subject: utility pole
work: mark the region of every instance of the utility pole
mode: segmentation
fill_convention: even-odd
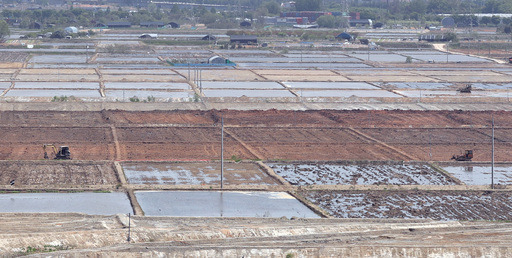
[[[241,0],[238,0],[238,11],[242,19],[243,19],[243,17],[241,5]]]
[[[448,64],[449,60],[449,41],[446,45],[446,55],[447,53],[446,57],[446,61]]]
[[[129,213],[128,216],[129,220],[128,233],[127,241],[130,242],[131,240],[131,213]]]
[[[431,162],[432,160],[432,147],[431,136],[431,132],[432,131],[428,130],[429,136],[429,156]]]
[[[494,128],[494,114],[492,114],[492,157],[491,174],[491,189],[494,189],[494,165],[495,159],[494,155],[495,145]]]
[[[349,11],[348,5],[348,1],[346,0],[341,0],[342,14],[344,13],[348,15]]]
[[[223,189],[223,182],[224,164],[224,126],[223,115],[221,115],[221,189]]]

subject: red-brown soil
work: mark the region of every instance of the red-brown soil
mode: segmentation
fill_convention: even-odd
[[[0,185],[7,185],[12,182],[14,186],[18,186],[37,185],[53,187],[60,186],[75,186],[92,185],[115,184],[119,183],[115,171],[111,162],[93,162],[57,161],[51,160],[49,161],[16,161],[0,162]]]
[[[92,112],[0,112],[0,119],[2,134],[0,138],[0,160],[34,160],[43,158],[42,144],[70,145],[73,158],[80,160],[173,160],[204,160],[220,158],[220,116],[224,117],[226,129],[225,140],[225,158],[235,156],[242,159],[325,160],[425,160],[448,161],[453,154],[459,154],[466,149],[474,149],[474,161],[491,161],[491,112],[437,111],[287,111],[280,110],[253,111],[212,110],[208,111],[164,111],[142,112],[114,111]],[[496,161],[512,161],[512,112],[494,112],[495,125]],[[114,132],[118,140],[117,146],[115,141]]]
[[[103,114],[104,118],[111,121],[116,124],[209,124],[213,124],[214,119],[212,116],[213,112],[193,111],[182,111],[178,110],[173,112],[163,111],[139,112],[113,111],[104,111]]]

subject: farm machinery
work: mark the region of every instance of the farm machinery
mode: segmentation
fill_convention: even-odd
[[[50,159],[50,157],[48,155],[47,148],[50,148],[53,155],[52,154],[53,159],[64,160],[70,160],[71,158],[71,154],[68,146],[60,146],[57,150],[57,148],[55,145],[51,144],[45,144],[43,145],[44,155],[44,159]]]
[[[471,161],[473,157],[473,150],[465,150],[465,153],[461,155],[453,155],[451,159],[458,161]]]

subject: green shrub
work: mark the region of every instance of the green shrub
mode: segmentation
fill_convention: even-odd
[[[54,102],[64,102],[68,101],[68,97],[66,96],[54,96],[51,101]]]
[[[236,156],[237,155],[232,155],[231,159],[236,162],[240,162],[242,159]]]
[[[156,98],[152,96],[148,96],[146,100],[144,101],[147,102],[155,102]]]
[[[196,92],[194,95],[193,101],[195,102],[199,102],[200,101],[200,97]]]

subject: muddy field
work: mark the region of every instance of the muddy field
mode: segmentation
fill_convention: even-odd
[[[490,127],[492,120],[492,114],[494,114],[495,125],[501,127],[507,127],[512,126],[512,120],[510,120],[510,112],[501,111],[497,112],[469,111],[403,111],[399,110],[389,111],[371,111],[355,110],[348,112],[330,111],[319,111],[324,115],[339,123],[344,126],[361,127],[375,127],[386,128],[390,127],[429,128],[444,127],[483,126]]]
[[[474,149],[474,161],[490,161],[491,137],[490,123],[492,118],[488,112],[434,111],[429,112],[411,111],[279,111],[275,110],[261,111],[230,111],[222,110],[200,111],[168,111],[134,112],[112,110],[99,112],[58,112],[54,111],[38,112],[0,112],[3,134],[0,140],[0,159],[35,160],[42,158],[42,144],[69,145],[74,159],[83,160],[208,160],[220,158],[220,117],[224,117],[225,129],[225,157],[235,156],[242,159],[287,160],[398,160],[449,161],[453,154],[459,154],[466,149]],[[511,161],[512,154],[511,141],[512,112],[494,112],[496,161]]]
[[[181,124],[185,125],[190,124],[201,125],[199,124],[211,125],[217,122],[215,112],[193,111],[185,111],[177,110],[172,112],[164,111],[138,112],[114,111],[105,111],[101,113],[104,119],[115,124]]]
[[[457,166],[453,164],[451,165],[446,165],[442,166],[443,169],[466,184],[469,185],[487,185],[493,180],[495,185],[512,185],[512,171],[510,166],[506,165],[495,165],[493,169],[491,169],[491,165],[488,164],[484,165],[475,165],[469,164]]]
[[[469,191],[462,192],[448,191],[388,191],[368,192],[346,191],[312,191],[303,193],[309,200],[332,213],[335,217],[342,218],[382,218],[413,219],[428,218],[436,220],[512,220],[512,193],[508,192],[491,192]]]
[[[38,185],[52,187],[95,185],[116,185],[119,181],[113,168],[113,164],[108,162],[97,162],[55,161],[51,160],[49,161],[4,161],[0,162],[0,185],[13,185],[19,187],[33,186]]]
[[[300,82],[302,81],[323,82],[344,82],[349,81],[351,80],[347,78],[339,75],[329,75],[325,76],[319,75],[314,76],[308,75],[265,75],[265,76],[268,80],[277,81],[296,81]]]
[[[264,81],[264,78],[248,70],[201,70],[201,76],[202,80],[209,81]],[[180,75],[186,78],[188,77],[189,70],[184,69],[182,70],[176,70]],[[192,77],[193,72],[191,72]],[[199,79],[199,74],[198,77]]]
[[[180,127],[158,128],[121,128],[117,130],[119,134],[119,142],[121,146],[122,159],[133,160],[133,159],[152,160],[188,160],[220,159],[221,145],[221,132],[220,127]],[[235,156],[244,159],[253,159],[257,158],[244,148],[241,143],[230,137],[225,137],[224,142],[226,157]]]
[[[147,184],[180,185],[200,185],[204,184],[213,185],[220,185],[220,175],[221,167],[220,162],[188,163],[144,163],[124,162],[122,166],[129,184]],[[246,163],[224,162],[224,184],[229,185],[274,185],[278,183],[262,171],[260,167],[254,163]]]
[[[0,62],[5,63],[23,63],[29,56],[30,55],[26,53],[12,52],[2,52],[0,56]]]
[[[443,174],[424,164],[382,164],[376,163],[368,164],[362,163],[358,164],[342,163],[319,163],[315,164],[299,163],[272,163],[268,164],[275,172],[293,185],[338,185],[342,184],[347,185],[453,185],[457,183],[454,180]]]

